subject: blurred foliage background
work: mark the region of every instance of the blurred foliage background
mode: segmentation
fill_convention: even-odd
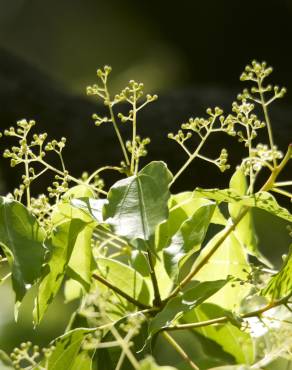
[[[148,91],[158,92],[162,97],[176,90],[182,90],[180,111],[184,110],[184,98],[190,90],[213,86],[238,92],[242,88],[237,78],[244,65],[254,58],[265,60],[275,67],[274,81],[283,82],[288,89],[285,105],[291,105],[292,89],[292,55],[291,51],[292,29],[292,0],[204,0],[198,1],[182,0],[178,2],[125,0],[121,1],[107,0],[0,0],[0,91],[9,92],[10,85],[3,83],[5,72],[9,65],[1,64],[1,55],[5,52],[44,72],[34,78],[49,77],[41,81],[30,78],[30,84],[26,84],[21,96],[25,99],[37,83],[49,92],[58,89],[65,94],[84,95],[85,87],[94,81],[94,73],[97,67],[107,64],[111,64],[115,72],[112,79],[113,91],[123,87],[126,80],[133,79],[144,82]],[[50,309],[47,318],[37,331],[33,330],[31,323],[31,297],[27,298],[17,325],[13,321],[13,297],[8,283],[1,286],[0,327],[0,348],[9,351],[24,339],[43,344],[62,332],[73,306],[61,306],[61,298]],[[279,249],[285,251],[279,241],[280,235],[285,234],[285,225],[277,220],[267,248],[270,254]],[[16,114],[23,108],[20,99],[12,102]],[[34,94],[33,99],[34,105],[30,112],[38,111],[39,101]],[[5,121],[4,108],[0,100],[0,119]],[[46,108],[54,113],[55,104],[52,100]],[[288,140],[291,135],[291,124],[290,131],[285,127],[284,137]],[[15,77],[12,84],[21,86],[22,80]],[[260,233],[266,233],[263,221],[259,227]],[[160,111],[162,121],[164,113],[167,117],[167,108]],[[1,126],[10,125],[15,122],[1,122]],[[23,67],[19,64],[19,77]],[[157,130],[157,123],[151,123]],[[283,242],[287,246],[286,235]]]

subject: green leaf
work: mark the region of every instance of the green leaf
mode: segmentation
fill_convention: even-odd
[[[140,363],[140,365],[139,370],[175,370],[177,369],[171,366],[161,366],[157,365],[155,361],[152,357],[148,356],[147,358],[143,359]]]
[[[152,301],[153,297],[153,293],[150,285],[148,286],[142,275],[129,266],[115,260],[106,258],[99,258],[97,262],[98,269],[102,277],[104,277],[107,281],[113,285],[118,287],[122,291],[128,295],[146,305],[149,305]]]
[[[46,368],[48,370],[68,370],[77,369],[76,367],[74,368],[81,346],[86,336],[87,335],[95,331],[97,329],[79,328],[66,333],[55,340],[51,343],[55,346],[47,361]],[[88,368],[84,367],[78,369],[86,370]]]
[[[64,291],[65,303],[67,303],[80,298],[82,294],[82,287],[78,281],[71,279],[68,280],[67,279],[64,285]]]
[[[198,271],[194,278],[196,280],[202,281],[226,279],[229,275],[239,279],[246,280],[249,272],[251,271],[247,258],[246,252],[232,231],[230,234],[209,259],[207,263]],[[235,310],[239,307],[241,299],[251,290],[249,284],[241,285],[239,281],[230,281],[225,287],[212,297],[209,301],[213,303],[218,304],[226,309]],[[214,247],[217,242],[225,232],[225,228],[222,231],[215,235],[201,252],[194,264],[193,269],[197,266]]]
[[[241,330],[237,327],[228,322],[223,324],[217,324],[216,326],[210,325],[199,328],[193,329],[197,332],[221,345],[224,351],[231,354],[236,359],[237,363],[252,364],[254,360],[254,350],[252,338],[249,333]],[[184,321],[188,323],[193,323],[205,321],[217,318],[226,315],[226,312],[220,306],[208,303],[204,303],[184,316]]]
[[[108,203],[108,199],[96,199],[85,197],[80,197],[77,199],[72,199],[71,202],[72,206],[84,211],[86,213],[90,215],[93,219],[99,223],[103,223],[103,217],[102,212],[104,205]]]
[[[168,219],[160,224],[156,231],[155,238],[156,249],[159,251],[166,247],[170,243],[171,239],[178,231],[183,222],[190,218],[200,207],[210,204],[210,201],[196,196],[194,192],[184,192],[174,195],[172,195],[169,201],[169,215]],[[221,213],[218,207],[216,207],[212,217],[212,223],[223,225],[226,226],[226,221],[224,217]]]
[[[262,255],[258,248],[258,240],[254,226],[252,210],[250,210],[243,218],[237,226],[234,232],[237,237],[239,242],[246,248],[249,254],[256,257],[259,261],[268,266],[272,267],[271,263]],[[248,188],[247,181],[242,168],[238,168],[235,172],[231,179],[230,184],[231,189],[238,192],[241,196],[245,196],[247,192]],[[228,207],[230,215],[234,221],[237,218],[242,208],[242,205],[235,203],[229,203]]]
[[[87,291],[89,289],[91,280],[91,273],[93,261],[91,242],[93,231],[97,224],[88,213],[83,210],[72,206],[72,197],[76,198],[85,197],[93,197],[94,194],[90,187],[83,185],[78,185],[68,190],[64,195],[62,199],[58,204],[52,215],[52,221],[53,225],[57,225],[66,221],[76,220],[78,219],[84,222],[84,228],[79,233],[76,239],[75,245],[69,262],[69,268],[68,272],[71,277],[79,281]]]
[[[170,245],[163,250],[165,266],[168,273],[173,279],[177,278],[180,266],[194,253],[200,249],[202,242],[203,242],[216,206],[213,202],[203,206],[202,206],[196,210],[190,218],[183,222],[176,234],[172,237]]]
[[[130,239],[135,239],[139,238],[143,240],[148,241],[154,233],[156,226],[168,217],[168,208],[167,203],[170,196],[168,187],[173,177],[163,162],[151,162],[136,175],[119,181],[112,186],[108,194],[108,203],[104,207],[104,217],[107,223],[111,225],[115,233]]]
[[[78,219],[74,219],[71,221],[65,221],[54,229],[51,237],[48,241],[48,245],[50,245],[51,254],[48,263],[44,266],[43,276],[39,286],[33,314],[35,324],[39,324],[45,312],[59,290],[63,280],[66,270],[68,264],[79,233],[84,227],[84,223]]]
[[[154,318],[150,323],[149,330],[150,335],[152,336],[159,331],[162,327],[171,325],[173,320],[192,310],[214,294],[218,291],[223,288],[227,281],[228,280],[219,280],[217,281],[193,282],[192,288],[185,290],[182,294],[175,297],[169,300],[165,306]]]
[[[13,370],[14,368],[13,363],[9,356],[2,350],[0,348],[0,369],[3,370]]]
[[[270,279],[267,285],[261,292],[261,294],[269,298],[273,301],[283,298],[292,294],[292,246],[291,244],[288,256],[286,256],[284,263],[282,267],[279,272]]]
[[[80,352],[75,359],[72,368],[71,366],[71,370],[92,370],[92,359],[86,351],[82,351],[84,352]]]
[[[45,231],[41,228],[36,219],[22,204],[6,197],[0,197],[0,244],[3,248],[6,255],[12,267],[12,282],[16,297],[16,301],[20,302],[23,298],[26,292],[39,277],[41,273],[41,268],[44,258],[45,248],[43,243],[45,238]]]
[[[292,216],[290,212],[286,209],[280,206],[277,202],[273,195],[267,192],[259,192],[252,195],[248,195],[242,196],[238,192],[231,189],[220,190],[218,189],[203,189],[197,188],[195,192],[197,196],[201,196],[206,198],[215,200],[221,202],[236,203],[239,205],[251,207],[256,207],[264,210],[288,221],[292,222]]]

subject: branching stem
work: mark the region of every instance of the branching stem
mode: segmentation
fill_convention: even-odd
[[[124,298],[131,303],[138,307],[142,309],[147,309],[151,307],[149,306],[144,304],[130,296],[118,288],[102,277],[94,273],[92,276],[94,279],[100,282]]]

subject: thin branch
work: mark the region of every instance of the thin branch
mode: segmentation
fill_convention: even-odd
[[[128,347],[124,340],[120,335],[116,328],[114,326],[110,328],[110,332],[111,331],[113,335],[119,343],[120,346],[128,358],[135,370],[138,370],[139,368],[140,367],[138,362]]]
[[[140,308],[145,309],[149,308],[151,307],[142,303],[125,293],[117,287],[112,284],[108,281],[102,277],[94,273],[92,276],[94,279],[100,282],[124,298],[131,303]]]
[[[196,370],[200,370],[198,366],[191,360],[187,354],[182,348],[173,338],[171,335],[165,332],[163,332],[163,335],[164,337],[168,342],[179,354],[191,367],[192,369]]]
[[[282,189],[276,188],[274,187],[270,190],[272,191],[288,197],[288,198],[292,199],[292,193],[289,192]]]
[[[150,250],[148,248],[147,253],[150,271],[150,275],[153,287],[154,293],[154,298],[153,305],[158,307],[161,306],[161,298],[160,294],[159,289],[157,278],[155,272],[153,260],[152,255]]]
[[[274,183],[274,187],[281,187],[288,186],[292,186],[292,181],[281,181],[283,182],[278,182]]]
[[[263,91],[262,88],[262,81],[258,79],[259,80],[257,80],[261,103],[265,119],[267,127],[269,140],[270,144],[270,147],[273,152],[274,149],[274,142],[272,128],[271,124],[267,107],[264,97]],[[275,169],[277,166],[277,160],[274,154],[273,155],[273,163]]]
[[[172,331],[190,329],[198,328],[211,325],[218,324],[226,323],[226,322],[230,321],[230,317],[228,315],[216,318],[209,320],[198,322],[193,323],[181,324],[170,326],[163,327],[159,330],[164,331]],[[239,315],[239,319],[244,319],[254,317],[259,317],[265,312],[273,308],[277,307],[281,305],[286,305],[288,301],[291,296],[291,294],[289,294],[289,295],[282,298],[273,302],[268,303],[267,305],[259,309],[249,312],[248,313]]]

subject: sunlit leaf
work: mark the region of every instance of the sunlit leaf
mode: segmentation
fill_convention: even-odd
[[[97,262],[98,270],[102,277],[106,279],[110,283],[117,287],[125,293],[135,299],[146,305],[150,304],[153,296],[153,293],[141,274],[129,266],[115,260],[106,258],[99,258]]]
[[[89,352],[83,351],[79,353],[75,359],[73,364],[70,370],[91,370],[92,368],[92,356],[91,356],[87,353]]]
[[[68,272],[72,278],[77,280],[88,290],[90,285],[91,273],[93,260],[92,255],[91,239],[92,237],[93,231],[97,224],[88,213],[81,209],[76,208],[72,205],[73,199],[84,197],[93,197],[94,195],[93,191],[87,185],[78,185],[68,190],[65,194],[62,199],[57,205],[52,215],[52,221],[53,225],[57,225],[65,221],[69,221],[74,219],[83,221],[85,226],[81,229],[76,239],[75,245],[70,258]]]
[[[246,280],[251,269],[247,260],[247,254],[243,246],[239,243],[237,238],[232,231],[230,234],[211,257],[209,258],[207,263],[202,267],[194,277],[195,280],[204,281],[226,279],[229,275],[244,281]],[[238,308],[241,300],[250,290],[249,284],[242,285],[241,281],[231,281],[221,290],[216,294],[210,298],[209,302],[217,304],[227,309],[233,310]],[[193,269],[203,260],[214,247],[226,230],[223,230],[215,235],[203,249],[193,265]]]
[[[261,294],[271,299],[272,301],[280,299],[284,297],[292,295],[292,246],[291,244],[289,253],[286,257],[283,265],[279,272],[270,279],[266,287],[262,290]]]
[[[248,195],[242,196],[236,191],[232,189],[226,189],[222,190],[218,189],[208,189],[206,190],[197,188],[196,194],[206,198],[215,200],[221,202],[236,203],[239,205],[251,207],[256,207],[264,210],[274,215],[282,218],[288,221],[292,222],[292,216],[290,212],[286,209],[278,204],[274,196],[267,192],[259,192],[252,195]]]
[[[163,250],[165,267],[166,267],[167,271],[172,278],[176,279],[178,275],[180,265],[190,256],[195,252],[199,250],[204,239],[216,206],[213,202],[203,206],[202,206],[195,211],[191,217],[184,221],[177,232],[172,238],[169,246]]]
[[[76,369],[75,362],[78,358],[78,354],[80,350],[82,344],[87,335],[95,331],[95,329],[82,328],[78,328],[71,331],[59,337],[51,343],[55,346],[47,361],[46,368],[48,370],[69,370]],[[83,367],[79,370],[89,370],[90,368]]]
[[[0,244],[3,248],[6,255],[12,267],[12,282],[16,297],[16,301],[21,301],[27,291],[35,282],[39,277],[41,273],[41,268],[44,258],[45,248],[43,243],[45,238],[45,233],[38,223],[35,217],[20,203],[5,197],[0,197]]]
[[[64,293],[65,303],[67,303],[80,298],[82,293],[82,287],[78,281],[71,279],[67,279],[64,285]]]
[[[253,214],[251,209],[243,218],[237,226],[234,232],[237,237],[238,241],[243,244],[245,248],[247,248],[248,253],[256,257],[260,261],[270,267],[272,267],[271,263],[262,255],[258,248],[258,239],[254,225],[253,218]],[[241,196],[245,196],[247,193],[248,187],[246,179],[244,172],[242,168],[238,168],[235,172],[230,181],[230,188],[238,192]],[[243,206],[237,203],[229,203],[228,208],[231,216],[234,221],[237,218]]]
[[[38,288],[37,297],[35,301],[35,306],[33,315],[35,324],[38,324],[41,320],[44,314],[56,295],[61,285],[78,235],[85,225],[80,219],[74,219],[71,221],[66,221],[58,226],[53,230],[51,238],[48,240],[47,244],[50,248],[50,257],[48,263],[44,266],[43,276]]]
[[[239,328],[228,322],[228,323],[204,326],[200,328],[193,329],[202,335],[214,341],[222,346],[223,350],[232,355],[236,359],[237,363],[252,364],[254,360],[254,353],[253,342],[250,334],[239,329]],[[206,303],[204,303],[184,316],[184,322],[193,323],[205,321],[220,317],[226,315],[226,311],[217,305]]]
[[[161,250],[166,247],[170,243],[171,239],[179,229],[183,222],[190,218],[200,207],[210,204],[210,201],[201,197],[197,197],[194,192],[185,192],[173,195],[172,195],[169,201],[169,215],[168,219],[160,224],[156,231],[155,238],[156,249]],[[215,224],[226,225],[226,221],[224,217],[221,213],[218,207],[216,207],[214,213],[213,213],[211,222]]]
[[[108,203],[104,207],[104,217],[107,223],[111,225],[115,233],[130,239],[135,239],[139,238],[147,242],[154,233],[156,226],[168,217],[168,208],[167,204],[170,194],[168,188],[170,182],[173,177],[163,162],[151,162],[139,172],[136,176],[132,176],[117,182],[112,186],[108,194]]]

